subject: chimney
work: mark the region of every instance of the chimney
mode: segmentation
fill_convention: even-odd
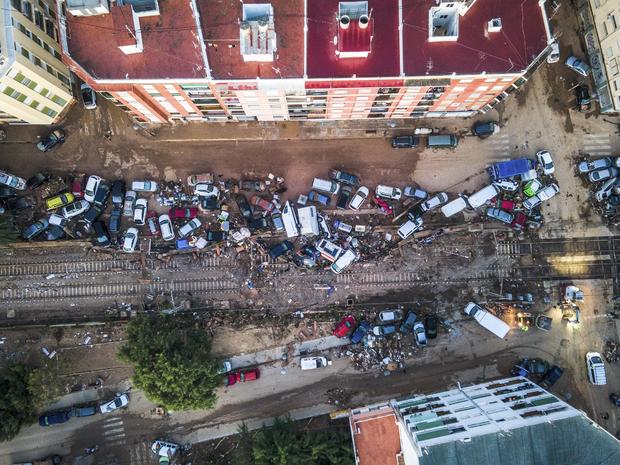
[[[361,15],[358,21],[359,21],[359,27],[360,29],[364,29],[368,27],[369,23],[369,19],[368,15],[364,15]]]
[[[488,23],[488,32],[498,32],[500,31],[502,27],[502,23],[501,18],[493,18],[495,19],[491,19]]]
[[[341,29],[348,29],[349,26],[351,21],[349,16],[347,15],[342,15],[340,18],[340,25]]]

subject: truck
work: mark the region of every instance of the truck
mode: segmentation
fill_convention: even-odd
[[[482,326],[500,338],[504,338],[510,330],[510,326],[508,324],[486,310],[479,305],[473,302],[469,302],[464,311],[467,315],[471,316]]]
[[[526,158],[520,158],[518,159],[495,163],[488,168],[489,175],[493,181],[509,178],[522,175],[528,173],[530,170],[535,169],[535,164],[533,160]]]

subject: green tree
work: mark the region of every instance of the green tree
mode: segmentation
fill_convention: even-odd
[[[31,423],[38,412],[57,397],[61,392],[62,385],[56,368],[49,366],[39,368],[20,363],[14,363],[7,367],[0,376],[0,441],[10,440],[17,435],[22,425]]]
[[[287,418],[276,418],[272,427],[264,427],[252,434],[248,432],[244,425],[239,433],[239,445],[233,457],[233,465],[286,465],[290,464],[303,465],[354,465],[350,434],[348,428],[331,428],[326,431],[303,431],[299,430],[296,423]],[[251,455],[247,452],[251,448]]]
[[[127,341],[120,349],[119,358],[134,365],[134,382],[137,387],[145,392],[149,399],[172,410],[180,410],[212,408],[216,400],[215,390],[222,380],[217,371],[217,364],[210,354],[211,341],[205,332],[198,328],[193,320],[184,317],[164,315],[140,316],[129,323],[127,331]]]

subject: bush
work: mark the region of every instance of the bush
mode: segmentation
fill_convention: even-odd
[[[141,316],[130,322],[127,331],[127,341],[120,349],[119,358],[133,365],[135,369],[133,379],[135,386],[144,391],[150,400],[164,406],[170,410],[181,410],[211,408],[215,405],[216,397],[215,390],[221,381],[221,376],[217,372],[217,363],[212,358],[210,352],[211,340],[203,331],[196,327],[194,321],[185,317],[162,315],[155,316]]]
[[[15,363],[8,366],[0,376],[0,441],[10,440],[17,435],[22,425],[31,423],[39,411],[55,399],[62,391],[62,386],[56,368],[49,366],[38,368],[19,363]]]

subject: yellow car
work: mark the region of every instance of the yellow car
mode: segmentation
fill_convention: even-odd
[[[45,200],[47,210],[53,210],[67,205],[73,202],[75,198],[72,193],[63,193],[49,198]]]

